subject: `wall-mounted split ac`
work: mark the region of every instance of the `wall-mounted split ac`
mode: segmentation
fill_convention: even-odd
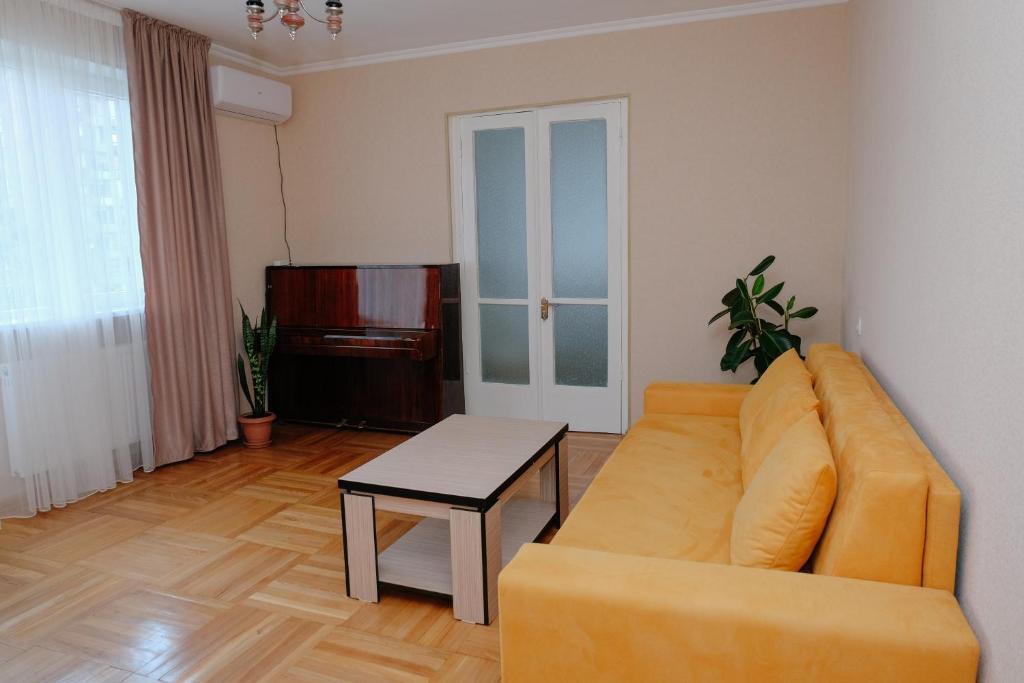
[[[211,68],[211,79],[214,109],[230,116],[271,124],[279,124],[290,118],[292,111],[292,93],[289,85],[224,66],[218,65]]]

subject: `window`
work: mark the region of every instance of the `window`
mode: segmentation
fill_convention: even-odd
[[[0,0],[0,517],[32,515],[131,480],[134,469],[154,466],[142,283],[127,77],[119,14],[84,0]]]
[[[122,52],[72,38],[47,35],[43,22],[36,21],[27,32],[0,36],[0,325],[67,321],[141,310],[144,302],[138,232],[127,77]],[[121,28],[76,14],[73,20],[89,23],[89,30],[117,34]],[[52,6],[48,11],[68,15],[68,11]],[[110,45],[121,40],[119,35],[111,35]]]

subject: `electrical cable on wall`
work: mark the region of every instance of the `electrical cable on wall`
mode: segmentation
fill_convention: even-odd
[[[275,142],[277,151],[277,161],[279,170],[280,186],[280,191],[284,213],[283,234],[288,256],[288,265],[293,266],[291,250],[288,238],[288,210],[285,196],[283,170],[281,158],[281,148],[278,133],[278,126],[274,125]]]

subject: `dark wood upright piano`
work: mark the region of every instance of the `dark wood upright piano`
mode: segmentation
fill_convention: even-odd
[[[273,266],[266,269],[266,303],[268,312],[278,318],[278,339],[270,367],[270,407],[281,419],[347,427],[421,431],[453,413],[465,412],[462,376],[459,269],[457,264],[414,266]]]

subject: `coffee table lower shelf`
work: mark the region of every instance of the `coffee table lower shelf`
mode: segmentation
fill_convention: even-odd
[[[453,594],[451,558],[450,525],[446,520],[427,517],[378,556],[379,582],[449,596]],[[528,498],[515,498],[504,505],[501,512],[502,568],[508,563],[523,544],[535,541],[556,516],[556,505],[552,502]]]

